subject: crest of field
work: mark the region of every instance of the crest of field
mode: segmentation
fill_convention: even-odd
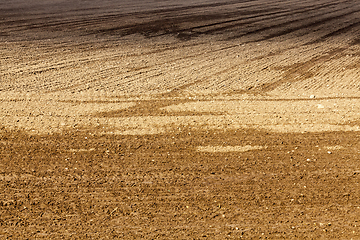
[[[92,127],[102,126],[101,132],[107,134],[135,135],[156,134],[178,130],[179,126],[186,126],[194,129],[225,130],[230,130],[248,128],[278,132],[301,132],[346,131],[359,131],[358,121],[360,112],[360,107],[357,103],[358,99],[318,99],[314,98],[300,99],[269,99],[262,97],[243,97],[239,98],[214,98],[210,100],[205,98],[197,100],[170,101],[166,104],[161,104],[161,100],[156,102],[152,105],[146,104],[152,100],[136,101],[111,101],[107,100],[99,101],[61,101],[57,99],[29,99],[0,101],[0,107],[3,114],[1,118],[2,125],[13,129],[17,128],[33,133],[46,133],[57,132],[71,128]],[[116,111],[117,115],[97,114]],[[144,109],[143,114],[136,113],[140,109]],[[123,113],[127,109],[127,116]],[[149,105],[152,109],[146,109]]]
[[[310,99],[262,99],[258,97],[250,99],[225,99],[197,101],[193,101],[161,107],[161,110],[168,112],[169,116],[138,116],[123,118],[120,124],[117,131],[112,133],[129,135],[162,133],[171,130],[177,126],[188,126],[205,129],[233,129],[252,128],[284,133],[291,132],[312,132],[335,131],[358,131],[359,128],[356,123],[359,116],[356,104],[357,99],[320,99],[316,100]]]

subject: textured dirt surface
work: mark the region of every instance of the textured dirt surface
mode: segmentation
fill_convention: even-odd
[[[208,0],[200,1],[93,1],[40,0],[7,2],[0,0],[0,239],[115,239],[153,239],[157,238],[208,239],[268,238],[359,239],[360,191],[359,93],[360,85],[360,5],[358,1],[255,0],[251,1]]]

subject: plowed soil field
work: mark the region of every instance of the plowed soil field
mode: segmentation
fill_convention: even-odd
[[[0,239],[305,239],[360,239],[360,18],[360,2],[356,0],[202,0],[197,1],[149,0],[96,1],[42,0],[0,0]]]

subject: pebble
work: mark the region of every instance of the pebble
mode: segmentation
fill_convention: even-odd
[[[315,98],[315,95],[310,95],[311,100],[312,99]]]

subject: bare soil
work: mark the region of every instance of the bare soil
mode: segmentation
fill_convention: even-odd
[[[0,239],[237,239],[241,238],[280,239],[360,239],[359,221],[360,209],[360,138],[360,83],[360,5],[358,1],[255,0],[251,1],[208,0],[200,1],[81,1],[13,1],[9,3],[0,0]]]

